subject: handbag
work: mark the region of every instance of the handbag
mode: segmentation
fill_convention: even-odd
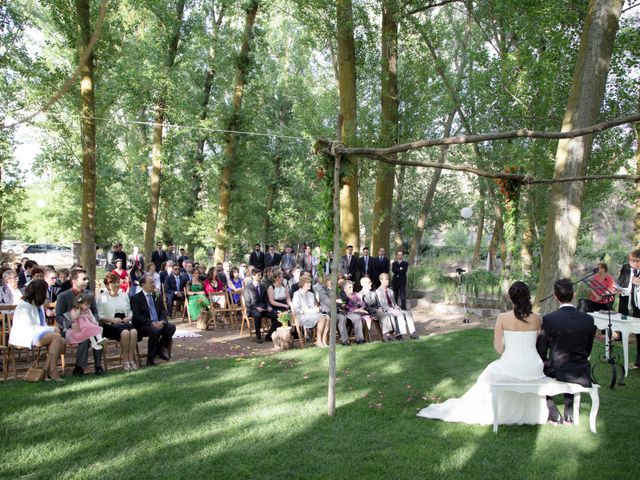
[[[27,382],[35,383],[43,381],[45,378],[46,373],[44,368],[36,366],[38,361],[37,359],[25,373],[23,379]]]

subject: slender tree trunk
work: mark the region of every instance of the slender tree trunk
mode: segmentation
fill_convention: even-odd
[[[395,250],[399,251],[403,249],[403,225],[402,218],[403,196],[406,174],[406,167],[404,165],[400,167],[398,175],[396,200],[395,205],[394,226],[394,238]]]
[[[275,141],[273,165],[273,177],[269,185],[265,207],[264,228],[264,240],[269,243],[273,242],[271,230],[272,226],[271,221],[271,213],[274,204],[275,198],[277,198],[279,186],[281,180],[282,150],[280,140],[276,138]],[[279,123],[279,129],[281,134],[283,134],[286,122],[286,118],[289,110],[289,105],[285,102],[281,107]]]
[[[569,97],[561,131],[567,131],[592,125],[597,121],[604,94],[613,45],[618,27],[618,23],[624,0],[590,0],[582,34]],[[570,277],[576,248],[581,215],[580,210],[584,187],[584,182],[555,183],[551,189],[551,203],[548,214],[546,235],[536,302],[550,294],[555,280],[559,278]],[[593,135],[569,139],[560,140],[557,148],[554,178],[586,175],[592,145]],[[545,313],[555,308],[552,302],[547,302],[543,305],[538,305]]]
[[[163,130],[166,112],[166,89],[168,88],[169,76],[174,65],[177,54],[184,14],[185,0],[178,0],[176,7],[176,16],[173,20],[173,30],[170,38],[165,65],[163,83],[160,87],[155,107],[155,114],[152,137],[152,168],[150,182],[150,201],[146,224],[144,239],[145,260],[147,264],[151,261],[151,256],[154,246],[157,224],[160,196],[162,168],[162,156]]]
[[[640,245],[640,180],[635,181],[635,205],[634,228],[634,248],[638,248]],[[636,174],[640,175],[640,124],[636,123],[634,127],[636,138],[636,152],[635,156],[636,166]],[[640,94],[637,99],[640,100]],[[639,106],[640,108],[640,101]]]
[[[534,196],[532,195],[532,191],[528,191],[525,203],[527,211],[525,216],[526,222],[523,232],[521,256],[521,265],[522,273],[524,278],[530,277],[533,269],[533,258],[534,234],[534,213],[533,208]]]
[[[399,120],[398,103],[397,71],[398,49],[398,14],[399,4],[398,0],[382,0],[381,56],[381,145],[390,146],[398,142],[398,124]],[[393,207],[393,196],[395,176],[395,167],[382,162],[377,163],[375,199],[373,210],[371,250],[375,255],[380,247],[389,252],[389,247]]]
[[[480,204],[478,214],[478,221],[476,239],[471,263],[472,267],[478,264],[479,261],[483,235],[484,231],[485,211],[485,196],[484,194],[485,190],[483,186],[481,186],[480,191]]]
[[[409,255],[409,265],[416,265],[418,257],[419,250],[429,213],[442,169],[436,168],[433,172],[432,178],[429,185],[422,205],[415,232],[411,243]],[[455,109],[448,114],[445,122],[444,135],[446,137],[450,136],[452,124],[455,114]],[[442,164],[445,162],[448,149],[448,145],[442,145],[440,148],[438,163]]]
[[[245,17],[245,24],[239,56],[236,66],[234,87],[232,103],[232,114],[227,128],[231,132],[227,134],[224,155],[224,162],[219,182],[219,200],[218,221],[216,233],[216,244],[214,256],[214,262],[223,262],[228,242],[229,216],[231,201],[231,185],[236,154],[237,134],[231,133],[238,130],[240,125],[240,114],[244,90],[249,67],[250,50],[253,34],[253,29],[259,6],[259,1],[253,0],[247,7]]]
[[[356,88],[356,67],[353,17],[351,0],[336,0],[337,20],[337,42],[338,76],[340,111],[343,119],[342,126],[342,141],[345,146],[355,145],[357,140],[357,111]],[[341,231],[344,245],[353,245],[355,251],[359,251],[360,247],[359,228],[360,224],[359,215],[358,192],[358,167],[357,158],[349,156],[342,160],[340,207]]]
[[[81,241],[81,260],[84,267],[87,271],[92,288],[96,287],[96,256],[95,239],[96,225],[95,221],[96,201],[96,134],[95,111],[94,68],[94,57],[93,52],[80,70],[81,122],[82,164],[83,181],[82,198]],[[92,36],[90,20],[90,0],[76,0],[76,8],[78,17],[79,45],[79,59],[87,47]]]

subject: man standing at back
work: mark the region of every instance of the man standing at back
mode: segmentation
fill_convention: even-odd
[[[346,251],[346,255],[343,256],[341,260],[340,273],[344,275],[346,279],[355,282],[356,278],[356,274],[358,270],[358,260],[353,254],[353,246],[348,244]]]
[[[249,259],[249,264],[255,268],[262,271],[265,267],[265,254],[261,251],[261,247],[259,243],[256,243],[254,247],[254,252],[251,253]]]
[[[591,353],[595,330],[594,321],[591,316],[576,309],[572,303],[575,295],[573,285],[569,279],[560,279],[554,283],[554,297],[560,304],[558,310],[543,317],[542,326],[537,342],[537,350],[544,363],[544,374],[563,382],[575,383],[587,388],[592,386],[590,365],[588,357]],[[564,419],[560,414],[551,396],[546,398],[549,411],[548,421],[552,423],[573,423],[573,394],[564,394]]]

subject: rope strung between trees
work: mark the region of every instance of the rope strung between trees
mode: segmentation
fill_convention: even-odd
[[[19,125],[30,121],[39,114],[46,112],[66,94],[71,88],[75,82],[77,77],[89,58],[101,34],[106,15],[107,5],[109,0],[102,0],[94,32],[87,47],[83,52],[77,67],[59,91],[51,97],[47,103],[38,111],[28,115],[13,123],[6,125],[0,125],[0,129],[5,129],[14,128]]]
[[[583,128],[565,132],[549,132],[524,129],[486,134],[464,135],[434,139],[426,139],[384,148],[348,147],[328,139],[318,139],[315,146],[316,152],[321,152],[329,156],[344,155],[359,155],[389,164],[419,167],[436,168],[467,172],[486,178],[505,179],[525,184],[548,184],[580,181],[603,180],[629,180],[640,181],[640,175],[600,175],[546,179],[536,179],[526,174],[499,172],[488,172],[469,166],[394,159],[393,155],[423,148],[445,145],[468,144],[507,139],[522,138],[559,139],[575,138],[596,133],[626,124],[630,124],[640,121],[640,113],[628,116],[620,118]]]

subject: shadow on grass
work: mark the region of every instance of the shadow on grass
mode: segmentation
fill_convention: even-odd
[[[618,448],[620,437],[633,439],[635,415],[628,405],[634,405],[640,390],[637,377],[629,379],[630,389],[603,393],[598,435],[589,434],[585,400],[581,425],[576,428],[555,428],[547,426],[502,426],[496,436],[489,427],[452,424],[418,418],[415,414],[436,396],[443,399],[464,393],[484,367],[497,356],[492,352],[490,330],[468,330],[412,342],[392,344],[374,343],[359,347],[338,348],[337,415],[326,417],[327,367],[326,350],[305,349],[265,357],[179,362],[128,374],[118,373],[99,378],[66,381],[64,385],[15,383],[1,387],[2,397],[0,478],[10,478],[232,478],[416,478],[435,475],[439,478],[554,478],[559,476],[601,478],[603,453],[627,466],[607,468],[625,479],[639,464]]]

